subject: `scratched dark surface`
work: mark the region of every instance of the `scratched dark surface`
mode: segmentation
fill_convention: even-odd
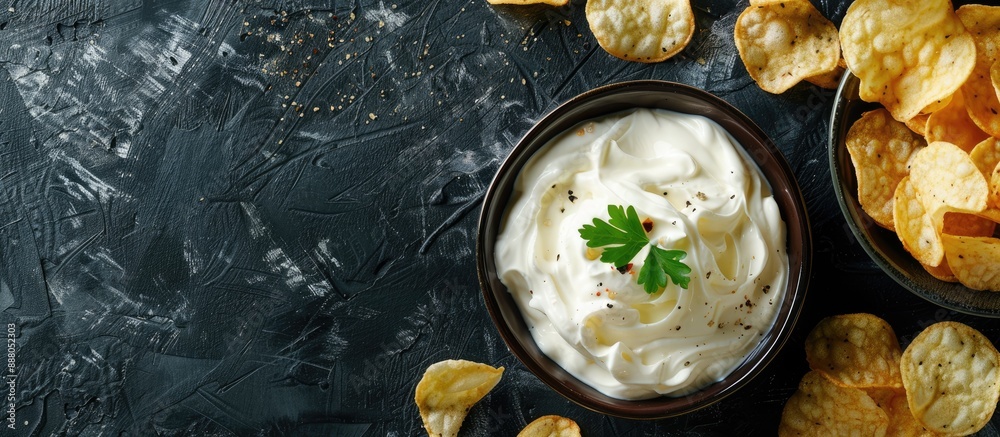
[[[16,325],[16,430],[1,428],[11,435],[420,435],[424,432],[412,397],[415,384],[429,363],[459,357],[507,367],[502,382],[468,414],[462,435],[513,435],[537,416],[556,413],[576,419],[586,435],[774,435],[783,405],[807,369],[801,343],[817,320],[831,314],[865,311],[887,318],[905,343],[931,321],[965,321],[1000,343],[1000,323],[939,309],[906,292],[881,273],[854,241],[834,200],[824,145],[833,93],[803,84],[778,97],[761,91],[746,74],[731,37],[735,19],[746,3],[694,0],[698,30],[685,52],[654,66],[624,62],[600,50],[587,26],[581,0],[561,8],[492,7],[483,1],[199,1],[3,0],[0,13],[0,323]],[[795,334],[763,375],[723,402],[682,418],[656,421],[619,420],[579,408],[543,385],[508,352],[484,309],[474,270],[475,221],[484,191],[498,165],[532,121],[574,95],[600,85],[630,79],[665,79],[705,88],[746,112],[775,140],[797,174],[809,208],[816,247],[811,291]],[[817,1],[818,9],[839,24],[847,2]],[[996,418],[983,434],[997,435]]]

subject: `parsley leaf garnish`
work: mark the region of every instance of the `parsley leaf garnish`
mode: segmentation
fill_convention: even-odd
[[[686,252],[679,250],[666,250],[652,245],[637,279],[637,283],[644,286],[644,290],[649,294],[654,293],[667,285],[667,276],[683,289],[687,289],[690,279],[691,268],[680,261],[686,257]]]
[[[608,222],[595,217],[592,225],[586,223],[579,231],[587,246],[593,248],[605,247],[599,260],[611,264],[617,269],[624,269],[642,249],[650,241],[633,206],[628,207],[609,205],[608,210],[610,218]],[[667,250],[658,247],[652,244],[637,278],[637,283],[641,285],[647,293],[652,294],[668,284],[667,277],[682,288],[687,289],[690,279],[691,268],[680,261],[686,257],[686,252],[679,250]]]
[[[621,206],[608,205],[608,210],[610,218],[609,222],[595,218],[592,225],[584,225],[579,231],[582,238],[587,240],[587,247],[597,248],[607,246],[601,255],[600,261],[613,264],[617,269],[624,268],[649,241],[634,208],[630,205],[627,210]]]

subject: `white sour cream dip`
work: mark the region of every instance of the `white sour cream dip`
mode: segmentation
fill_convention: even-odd
[[[496,243],[495,258],[499,278],[513,295],[538,346],[550,358],[583,382],[616,399],[640,399],[663,395],[678,396],[694,392],[727,376],[742,362],[773,324],[785,291],[788,272],[785,225],[760,171],[741,156],[735,141],[722,127],[704,117],[653,109],[636,109],[581,123],[550,141],[529,160],[519,175]],[[669,281],[665,289],[648,295],[636,279],[650,245],[634,256],[632,269],[624,274],[589,251],[578,230],[595,219],[609,220],[608,205],[634,206],[641,221],[651,218],[652,228],[646,235],[661,248],[685,250],[687,257],[682,261],[692,269],[687,290]]]

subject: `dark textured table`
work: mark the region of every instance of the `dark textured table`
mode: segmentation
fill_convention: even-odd
[[[889,320],[904,343],[933,321],[959,319],[1000,342],[1000,323],[934,307],[887,279],[855,242],[833,197],[825,146],[833,92],[803,84],[778,97],[759,90],[736,55],[731,29],[745,2],[694,1],[698,30],[686,50],[664,63],[646,65],[614,59],[596,45],[579,0],[565,7],[493,7],[482,1],[270,1],[6,0],[0,6],[0,320],[12,335],[17,367],[0,388],[16,392],[13,428],[1,428],[14,435],[422,435],[412,389],[428,364],[453,357],[507,367],[501,384],[469,412],[463,435],[512,435],[538,415],[559,414],[575,419],[587,435],[774,435],[783,405],[807,369],[802,344],[807,333],[824,315],[870,311]],[[485,189],[502,159],[534,120],[572,96],[599,85],[631,79],[673,80],[706,89],[745,111],[773,138],[795,171],[807,200],[815,246],[811,291],[792,339],[763,374],[730,398],[686,417],[659,421],[628,421],[586,411],[544,386],[507,351],[485,311],[474,270],[475,223]],[[847,2],[819,1],[819,10],[839,24]],[[997,435],[998,418],[982,434]]]

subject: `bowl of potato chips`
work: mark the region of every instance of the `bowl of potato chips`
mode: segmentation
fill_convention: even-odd
[[[878,0],[858,0],[850,6],[839,29],[842,50],[849,72],[842,79],[832,111],[829,154],[833,184],[846,221],[862,247],[889,276],[915,294],[944,308],[981,316],[1000,318],[1000,227],[1000,102],[997,91],[1000,86],[1000,7],[969,4],[956,8],[947,0],[901,3]]]

